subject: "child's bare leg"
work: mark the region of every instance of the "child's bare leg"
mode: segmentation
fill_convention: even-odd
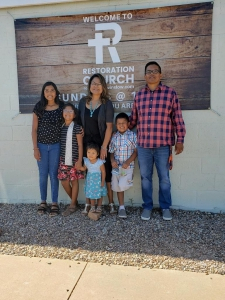
[[[117,192],[118,199],[119,205],[120,206],[124,206],[124,192]]]
[[[72,188],[70,184],[70,181],[68,180],[62,180],[61,183],[65,191],[70,198],[72,197]]]
[[[124,192],[117,192],[118,199],[119,203],[119,207],[118,216],[121,218],[127,218],[126,209],[125,211],[124,202]]]
[[[103,201],[102,197],[98,199],[97,202],[97,206],[102,206],[102,201]]]
[[[96,212],[96,210],[95,206],[96,202],[95,199],[90,199],[91,205],[90,212]]]
[[[95,206],[96,202],[96,200],[94,199],[90,199],[91,205],[91,206]]]
[[[78,182],[76,179],[74,184],[74,181],[70,182],[71,181],[63,180],[65,181],[61,181],[63,187],[66,192],[70,198],[71,199],[71,203],[70,204],[67,208],[62,214],[62,215],[66,217],[75,212],[76,210],[77,200],[78,186]],[[72,188],[71,186],[72,184]]]
[[[79,184],[77,179],[76,179],[72,181],[71,182],[72,187],[71,200],[71,204],[70,206],[72,207],[76,207],[77,205],[77,200],[79,189]]]
[[[102,202],[103,198],[102,197],[98,199],[97,200],[97,207],[96,211],[97,213],[101,213],[102,211]]]

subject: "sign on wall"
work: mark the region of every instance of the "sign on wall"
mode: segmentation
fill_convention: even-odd
[[[87,94],[87,84],[91,75],[95,73],[101,73],[106,79],[115,111],[131,111],[135,93],[145,84],[144,77],[144,67],[147,62],[154,60],[162,66],[162,82],[172,87],[176,90],[181,103],[182,109],[207,109],[210,105],[211,43],[212,27],[212,13],[213,5],[208,2],[204,3],[167,7],[83,15],[38,18],[32,19],[19,19],[15,21],[19,90],[20,112],[25,113],[31,113],[34,105],[40,98],[42,85],[47,81],[53,81],[58,87],[62,98],[65,102],[70,101],[77,106],[81,97]]]

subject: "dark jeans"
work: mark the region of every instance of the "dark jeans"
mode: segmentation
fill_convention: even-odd
[[[161,209],[168,209],[171,205],[171,187],[169,175],[169,167],[168,160],[170,152],[170,148],[169,146],[154,148],[143,148],[138,146],[138,159],[141,176],[142,193],[142,197],[144,202],[142,207],[145,209],[151,210],[153,206],[152,193],[152,186],[153,164],[155,163],[158,175],[159,181],[159,204]]]

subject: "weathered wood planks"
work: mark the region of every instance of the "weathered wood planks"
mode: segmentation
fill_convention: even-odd
[[[31,113],[34,104],[39,100],[42,85],[46,81],[50,80],[56,83],[65,101],[69,100],[77,104],[80,98],[86,91],[86,84],[92,68],[103,74],[107,79],[109,88],[116,111],[124,110],[130,111],[134,95],[145,83],[143,79],[145,64],[151,60],[156,60],[162,67],[164,83],[175,88],[183,109],[207,109],[210,105],[211,42],[212,28],[212,14],[213,4],[205,3],[146,9],[85,15],[63,16],[32,19],[23,19],[15,21],[18,72],[20,111],[24,113]],[[103,38],[110,38],[111,46],[115,47],[121,62],[113,63],[107,46],[103,47],[104,64],[96,64],[96,56],[95,47],[88,47],[88,40],[94,39],[96,32],[101,33]],[[121,26],[122,35],[120,40],[115,46],[111,43],[115,35],[114,30],[103,30],[95,31],[95,24],[109,23],[114,22]],[[112,71],[115,67],[122,68],[122,72]],[[124,71],[131,66],[133,71]],[[117,97],[119,93],[123,93],[122,98]],[[107,68],[113,72],[106,72]],[[111,17],[111,21],[105,21]]]

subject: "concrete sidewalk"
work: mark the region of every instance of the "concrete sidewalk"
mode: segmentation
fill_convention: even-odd
[[[12,256],[0,255],[0,300],[47,300],[51,299],[58,300],[88,300],[92,299],[101,300],[134,300],[139,299],[148,300],[187,300],[225,300],[225,276],[219,275],[207,275],[200,273],[183,272],[170,270],[142,269],[135,267],[113,266],[64,260],[40,258],[33,258]]]

